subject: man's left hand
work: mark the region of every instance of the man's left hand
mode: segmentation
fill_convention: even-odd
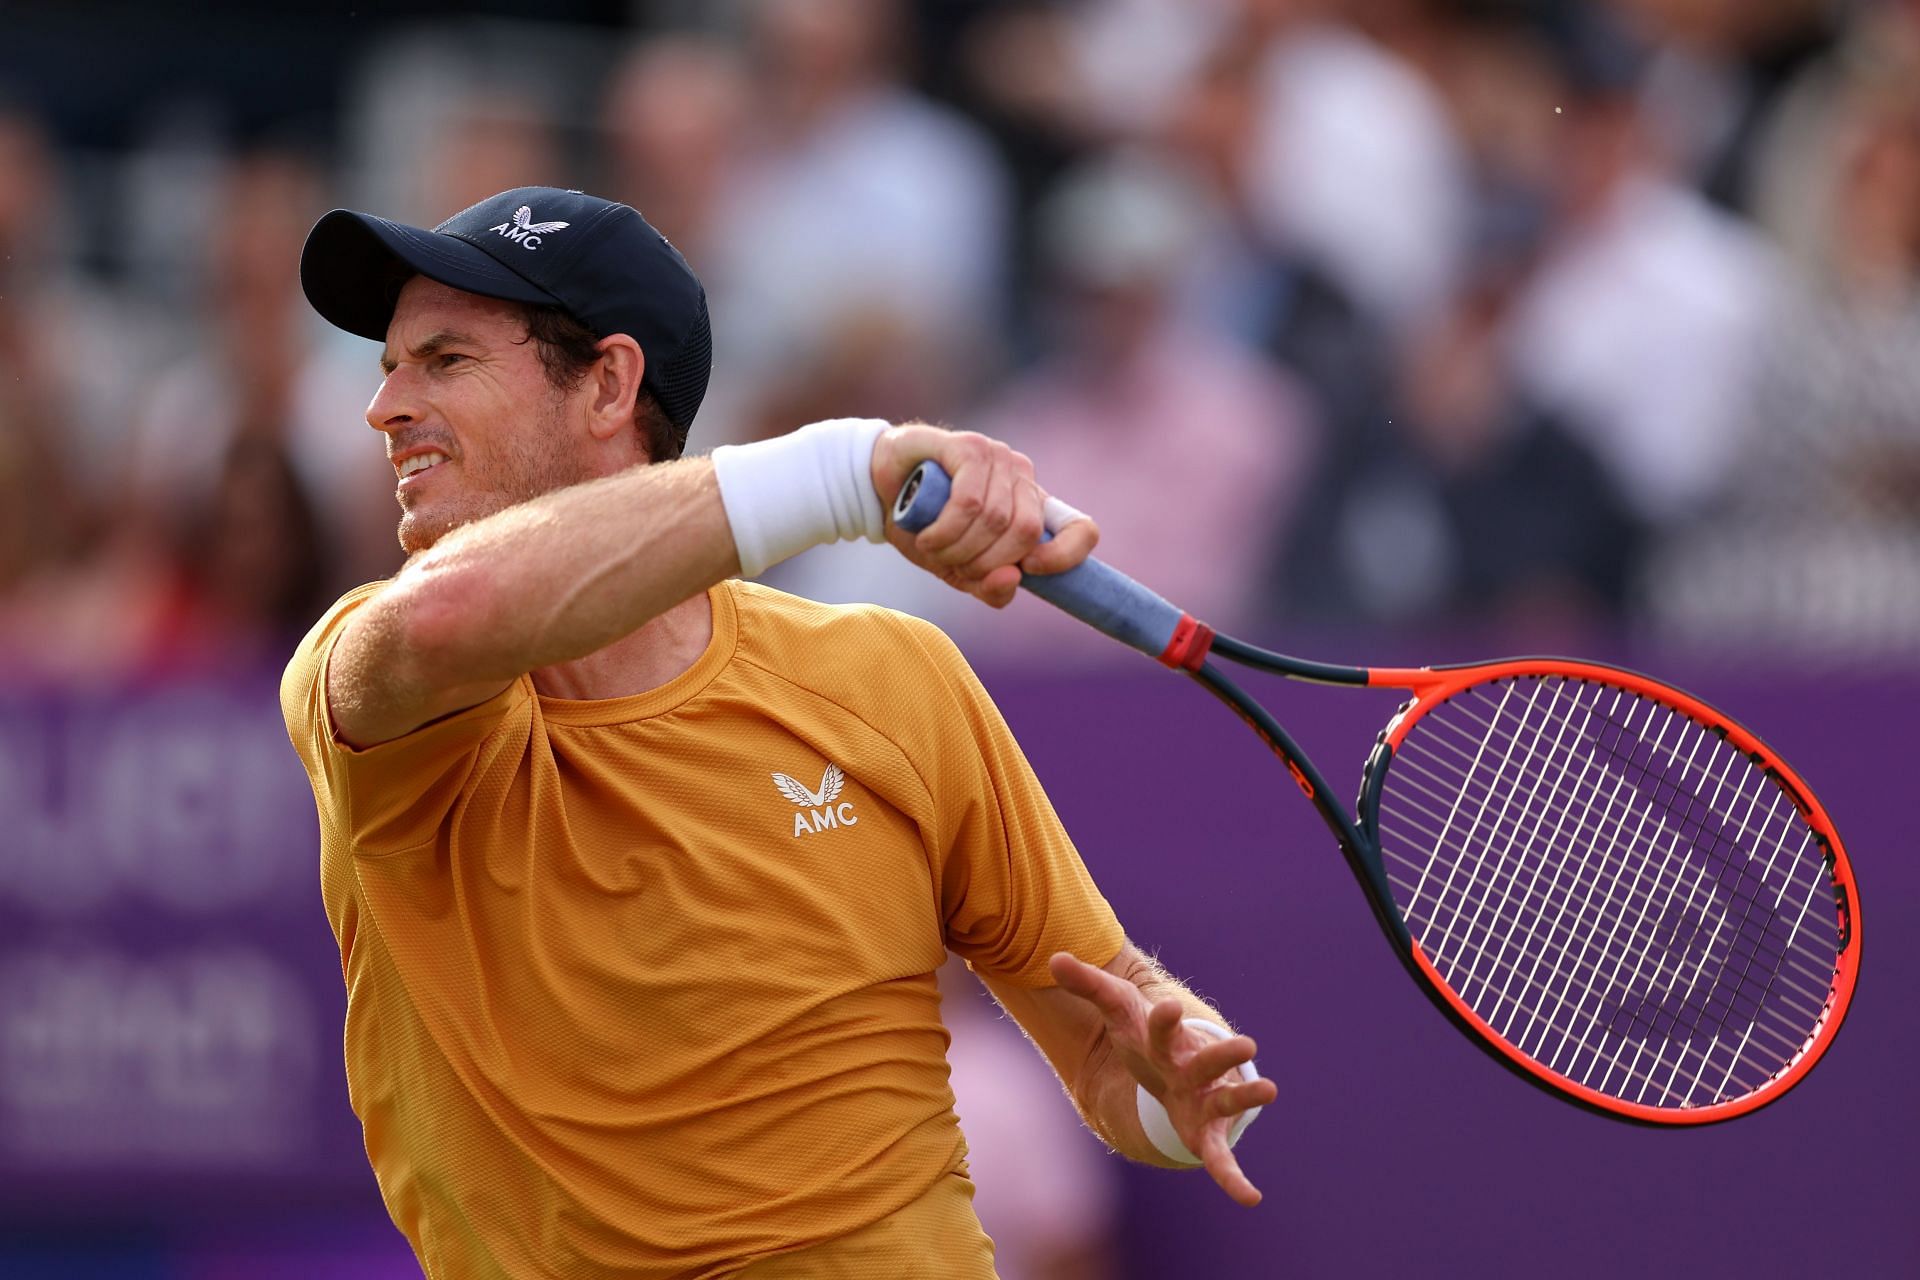
[[[1181,1024],[1188,1011],[1175,998],[1151,1002],[1135,983],[1062,952],[1051,957],[1050,971],[1061,988],[1093,1004],[1101,1014],[1108,1037],[1130,1075],[1162,1104],[1181,1140],[1201,1161],[1216,1183],[1235,1201],[1251,1208],[1262,1196],[1242,1171],[1226,1140],[1239,1114],[1275,1101],[1278,1087],[1270,1080],[1241,1081],[1237,1068],[1252,1061],[1257,1047],[1252,1039],[1242,1034],[1221,1040]]]

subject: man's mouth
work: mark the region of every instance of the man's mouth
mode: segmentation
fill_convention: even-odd
[[[435,450],[429,450],[424,452],[410,456],[397,464],[398,479],[403,483],[412,477],[431,469],[435,466],[448,460],[447,455]]]

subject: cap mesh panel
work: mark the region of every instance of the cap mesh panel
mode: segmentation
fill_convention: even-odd
[[[663,411],[674,424],[684,426],[691,422],[703,398],[708,384],[712,361],[712,345],[709,316],[703,296],[696,320],[679,352],[658,376],[648,379]]]

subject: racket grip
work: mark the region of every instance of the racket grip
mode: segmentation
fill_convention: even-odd
[[[1090,558],[1066,572],[1046,575],[1023,574],[1022,587],[1107,635],[1170,666],[1198,668],[1212,637],[1212,631],[1154,592],[1100,560]],[[936,461],[926,459],[910,474],[893,506],[893,519],[901,529],[915,534],[932,523],[944,507],[951,493],[950,477]],[[1042,538],[1051,540],[1051,529]]]

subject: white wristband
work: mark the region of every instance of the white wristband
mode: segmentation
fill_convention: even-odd
[[[883,542],[885,512],[871,478],[872,454],[877,437],[891,425],[882,419],[845,419],[821,421],[766,441],[715,448],[712,459],[724,507],[739,555],[742,575],[751,579],[784,559],[822,543],[859,538]]]
[[[1185,1144],[1175,1129],[1163,1105],[1141,1085],[1136,1085],[1136,1104],[1138,1117],[1146,1136],[1155,1148],[1170,1159],[1184,1164],[1197,1165],[1203,1162]],[[1182,1020],[1182,1025],[1223,1040],[1234,1035],[1228,1029],[1206,1019],[1188,1018]],[[1262,1108],[1254,1107],[1237,1116],[1228,1133],[1227,1143],[1230,1149],[1236,1145],[1247,1126],[1257,1117]],[[1250,1060],[1236,1068],[1242,1081],[1250,1083],[1258,1079],[1258,1073]]]

